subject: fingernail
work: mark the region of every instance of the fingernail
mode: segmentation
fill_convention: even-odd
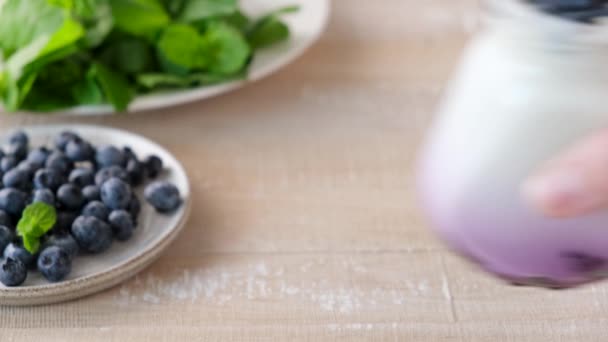
[[[601,197],[596,195],[594,191],[587,186],[583,174],[573,169],[562,169],[562,170],[549,173],[534,178],[524,186],[524,193],[533,204],[549,214],[556,215],[571,215],[578,214],[593,209],[601,203]]]

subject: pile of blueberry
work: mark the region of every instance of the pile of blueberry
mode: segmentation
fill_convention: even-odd
[[[585,23],[592,23],[595,19],[608,16],[608,0],[525,0],[528,2],[536,6],[540,9],[548,13],[554,14],[567,19]]]
[[[28,270],[36,268],[48,281],[55,282],[62,280],[70,273],[73,258],[79,253],[99,253],[108,249],[114,240],[125,241],[130,239],[137,225],[141,202],[133,190],[150,180],[144,191],[144,197],[159,213],[169,213],[177,209],[182,202],[178,189],[171,183],[164,181],[152,181],[163,171],[163,162],[159,157],[152,155],[143,160],[139,159],[130,147],[119,148],[109,145],[97,147],[73,132],[63,132],[55,138],[53,148],[43,146],[30,149],[28,136],[23,131],[12,133],[5,148],[0,150],[0,251],[4,253],[0,264],[0,282],[7,286],[19,286],[26,280]],[[43,202],[55,208],[56,220],[53,228],[41,238],[41,246],[35,254],[28,252],[16,231],[16,226],[26,206],[36,202]]]

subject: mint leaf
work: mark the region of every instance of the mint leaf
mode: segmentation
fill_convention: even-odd
[[[27,110],[51,111],[81,104],[111,103],[116,111],[124,110],[137,93],[146,93],[159,88],[185,88],[222,82],[246,76],[252,56],[256,50],[287,39],[290,33],[288,26],[278,18],[283,14],[297,11],[297,6],[281,8],[255,20],[250,19],[239,6],[239,0],[0,0],[0,102],[7,111]]]
[[[0,7],[0,48],[7,62],[0,64],[0,74],[3,74],[0,86],[0,96],[3,100],[6,108],[10,110],[15,110],[19,108],[29,92],[36,77],[37,71],[47,63],[72,53],[75,49],[72,45],[84,35],[84,31],[80,24],[70,18],[66,10],[47,1],[43,0],[20,1],[16,0],[5,0]]]
[[[240,30],[241,31],[245,31],[248,27],[250,24],[250,19],[244,13],[240,11],[237,11],[229,15],[222,17],[223,21],[228,24]]]
[[[174,17],[178,15],[182,10],[184,5],[187,1],[188,0],[162,0],[163,3],[166,9],[172,17]]]
[[[72,96],[78,104],[101,104],[103,101],[103,94],[98,84],[92,76],[87,76],[86,78],[78,83],[76,83],[72,89]]]
[[[39,241],[42,236],[52,228],[56,221],[56,213],[55,208],[45,203],[37,202],[27,206],[23,212],[22,216],[17,225],[17,229],[18,235],[22,237],[25,248],[32,254],[36,253],[39,247]]]
[[[217,22],[210,24],[203,36],[205,47],[205,52],[210,58],[208,68],[210,72],[221,74],[232,74],[237,72],[244,68],[249,59],[251,52],[249,45],[242,34],[236,29],[226,24]]]
[[[123,72],[127,74],[135,74],[143,72],[150,68],[154,67],[154,52],[153,48],[146,40],[126,35],[119,35],[115,34],[110,38],[111,42],[101,54],[100,60],[106,65],[119,72]]]
[[[208,63],[208,55],[204,48],[204,41],[196,29],[191,26],[183,24],[174,24],[167,27],[163,32],[158,43],[158,49],[161,56],[161,61],[167,70],[172,71],[174,66],[178,67],[178,74],[187,73],[188,70],[201,69],[205,67]],[[186,71],[179,71],[184,68]]]
[[[299,6],[289,6],[277,10],[264,16],[257,21],[249,31],[248,36],[248,40],[252,47],[255,49],[263,48],[285,40],[289,37],[290,33],[289,27],[285,23],[280,20],[279,16],[282,14],[293,13],[299,10]]]
[[[170,74],[154,73],[150,73],[138,75],[136,79],[138,84],[143,87],[148,89],[165,88],[180,88],[203,85],[209,85],[218,83],[229,80],[233,80],[245,77],[239,74],[229,76],[204,73],[198,73],[182,76]]]
[[[114,26],[114,19],[112,15],[112,9],[110,6],[109,0],[79,0],[74,5],[74,15],[82,24],[86,30],[86,34],[84,40],[86,46],[90,48],[99,46],[109,34]]]
[[[157,32],[169,24],[170,19],[162,4],[157,0],[110,0],[115,27],[122,31],[136,36],[145,37],[149,39],[153,39]]]
[[[248,36],[248,40],[252,47],[255,49],[266,47],[285,40],[289,37],[290,33],[288,26],[277,18],[272,17],[258,23],[250,32]]]
[[[229,15],[237,11],[237,0],[190,0],[185,2],[182,8],[181,13],[179,16],[179,20],[187,22],[192,22],[219,16]]]
[[[50,4],[44,0],[5,0],[0,7],[0,48],[4,53],[4,57],[8,58],[16,51],[30,44],[39,39],[49,40],[52,34],[60,28],[64,20],[64,9]]]
[[[105,66],[99,63],[93,63],[92,72],[99,84],[106,98],[114,107],[118,111],[124,111],[132,99],[134,95],[129,83],[125,76],[112,70]]]
[[[23,245],[26,250],[32,254],[35,254],[38,250],[40,246],[40,238],[32,236],[33,235],[23,235],[22,238]]]

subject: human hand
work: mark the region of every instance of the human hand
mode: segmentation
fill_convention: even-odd
[[[524,183],[523,190],[525,197],[533,206],[544,214],[553,217],[573,217],[593,212],[601,209],[608,208],[608,129],[604,129],[574,145],[556,158],[550,161]]]

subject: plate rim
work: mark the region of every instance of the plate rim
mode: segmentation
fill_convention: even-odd
[[[77,132],[81,130],[100,130],[129,135],[138,139],[142,139],[155,148],[167,153],[177,164],[179,172],[183,174],[185,185],[187,189],[187,195],[184,199],[184,209],[179,221],[174,226],[167,230],[154,241],[132,257],[125,259],[99,272],[60,282],[20,287],[0,287],[0,305],[17,306],[29,306],[56,303],[81,298],[105,290],[118,284],[135,275],[160,257],[184,228],[190,216],[192,204],[192,197],[190,180],[186,171],[181,162],[168,150],[154,141],[142,135],[118,128],[102,125],[74,124],[53,124],[49,125],[42,124],[18,127],[23,130],[42,129],[73,130]]]

